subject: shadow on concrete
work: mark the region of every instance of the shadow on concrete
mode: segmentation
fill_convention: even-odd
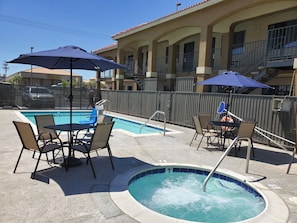
[[[72,167],[69,168],[67,172],[63,167],[53,167],[45,170],[37,171],[35,179],[40,181],[46,183],[50,184],[51,180],[55,181],[61,188],[66,196],[69,195],[74,195],[95,192],[109,192],[109,186],[114,177],[118,175],[127,171],[132,168],[144,165],[151,165],[133,157],[127,157],[123,158],[113,157],[114,167],[115,165],[115,170],[113,171],[111,166],[110,161],[108,156],[101,156],[99,157],[93,157],[92,161],[97,175],[96,180],[93,175],[90,164],[86,164],[86,158],[81,158],[82,164],[78,166]]]
[[[254,156],[251,152],[251,160],[267,163],[275,165],[280,165],[289,164],[293,156],[285,152],[280,152],[262,149],[256,148],[254,148]],[[246,159],[247,146],[243,146],[245,147],[241,147],[237,153],[237,157]],[[236,157],[235,152],[233,148],[229,155],[232,156]],[[293,160],[293,163],[297,163],[297,159],[295,157]]]

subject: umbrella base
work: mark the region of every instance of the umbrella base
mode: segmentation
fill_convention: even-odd
[[[72,167],[77,166],[82,164],[82,161],[78,158],[76,158],[71,156],[66,158],[65,159],[63,163],[61,163],[61,166],[65,167],[63,166],[68,165],[68,167]]]

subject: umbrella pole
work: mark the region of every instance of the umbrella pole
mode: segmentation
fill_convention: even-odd
[[[72,85],[72,59],[70,59],[70,93],[69,97],[70,105],[70,127],[72,130],[72,104],[73,100]],[[71,129],[70,134],[70,144],[69,148],[73,147],[72,146],[73,142],[73,133]],[[68,164],[66,165],[69,165],[69,161],[71,157],[71,150],[69,149],[69,153],[68,162],[67,160]],[[74,156],[74,151],[73,154]]]
[[[69,98],[70,102],[70,125],[72,125],[72,106],[73,100],[72,85],[72,80],[73,82],[72,77],[72,60],[71,58],[70,65],[70,94]]]
[[[229,90],[229,94],[227,106],[227,110],[229,111],[232,103],[232,93],[231,95],[232,90]]]

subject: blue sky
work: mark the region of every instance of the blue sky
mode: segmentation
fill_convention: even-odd
[[[1,65],[0,74],[5,74],[3,67],[3,63],[13,59],[24,53],[29,53],[34,46],[33,51],[39,51],[57,48],[61,46],[70,45],[76,45],[90,52],[115,43],[110,36],[145,22],[149,22],[172,13],[176,11],[176,4],[181,3],[178,10],[188,7],[201,1],[197,0],[112,0],[106,1],[102,0],[0,0],[0,59]],[[30,65],[12,64],[8,64],[7,76],[22,70],[30,69]],[[89,71],[75,70],[74,72],[83,76],[84,80],[95,76],[95,72]]]

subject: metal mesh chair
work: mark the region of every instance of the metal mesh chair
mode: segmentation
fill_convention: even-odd
[[[108,151],[110,160],[112,167],[113,171],[114,169],[114,165],[112,159],[112,153],[110,148],[109,141],[110,136],[114,123],[115,122],[109,122],[105,123],[98,123],[95,129],[91,139],[89,142],[81,141],[76,141],[76,144],[72,146],[73,151],[78,151],[86,155],[87,159],[87,163],[90,161],[91,168],[94,176],[94,178],[96,178],[96,174],[94,168],[90,154],[92,152],[104,149],[106,148]]]
[[[45,126],[55,125],[55,123],[53,115],[36,115],[34,116],[37,128],[38,134],[38,139],[41,140],[45,141],[58,139],[59,141],[59,135],[55,130],[51,129],[45,128]]]
[[[199,120],[198,116],[192,116],[192,117],[194,124],[195,128],[195,132],[193,137],[190,143],[190,147],[194,139],[196,139],[198,135],[200,135],[202,136],[198,144],[197,149],[198,150],[204,137],[208,138],[207,139],[207,146],[209,146],[211,138],[212,137],[218,137],[218,134],[216,132],[206,131],[202,129],[201,121]]]
[[[209,113],[200,113],[199,112],[198,117],[200,121],[202,130],[205,132],[211,132],[220,133],[220,130],[214,128],[214,127],[211,123],[210,125],[211,118],[211,114]]]
[[[39,152],[39,154],[37,162],[34,171],[31,176],[31,178],[35,178],[35,176],[40,159],[42,154],[46,154],[47,161],[49,162],[47,154],[49,152],[53,152],[57,149],[62,149],[63,158],[64,160],[64,156],[63,145],[59,143],[55,142],[48,141],[46,142],[41,146],[38,145],[38,141],[36,139],[32,128],[30,124],[25,122],[13,121],[13,125],[14,124],[16,128],[22,143],[22,148],[15,167],[13,173],[15,173],[24,149],[29,150],[35,152]]]
[[[237,156],[237,151],[239,150],[241,145],[241,141],[244,140],[250,139],[251,141],[251,148],[254,156],[253,144],[252,137],[256,123],[255,121],[247,120],[243,120],[240,124],[240,125],[235,135],[235,137],[238,137],[237,144],[236,144],[235,148],[235,152]],[[236,146],[238,145],[239,143],[239,146]]]
[[[43,144],[47,143],[49,141],[53,142],[57,141],[61,144],[69,143],[67,142],[61,142],[63,141],[59,138],[59,134],[53,129],[45,128],[45,126],[55,125],[54,116],[51,114],[47,115],[36,115],[34,116],[38,133],[38,140],[42,142],[43,142]],[[58,153],[55,156],[53,153],[54,160]],[[33,158],[35,154],[36,153],[33,153]]]

